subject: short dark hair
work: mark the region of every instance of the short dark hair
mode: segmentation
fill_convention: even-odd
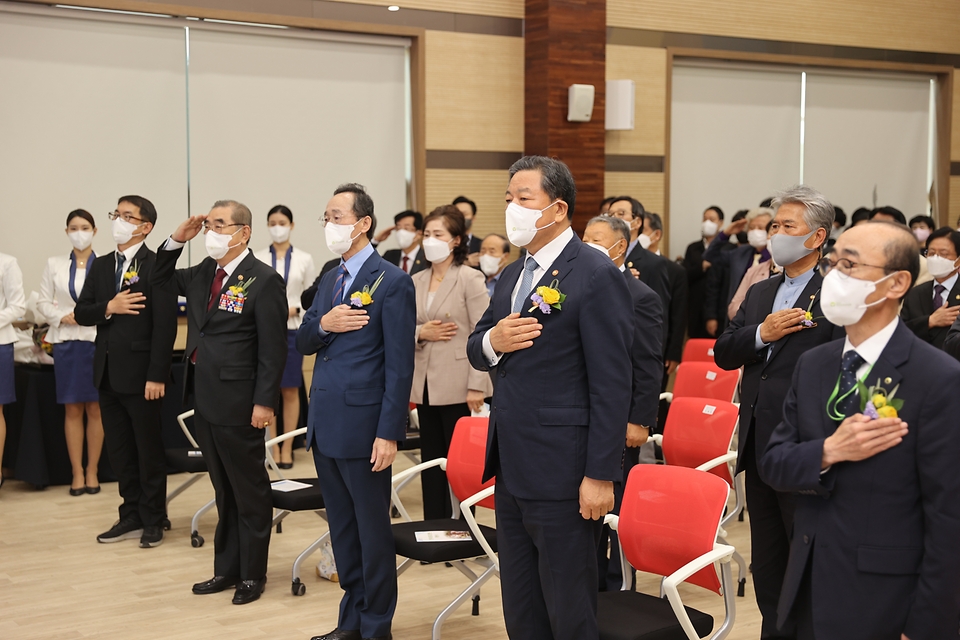
[[[895,229],[899,232],[894,239],[886,243],[883,250],[886,261],[885,270],[889,273],[897,271],[908,271],[911,276],[911,286],[917,279],[920,268],[919,254],[916,248],[916,239],[906,226],[885,220],[870,221],[870,224],[881,224],[889,226]]]
[[[759,204],[760,209],[761,208],[771,208],[771,205],[774,199],[773,197],[769,197],[765,199]]]
[[[663,231],[662,219],[660,215],[656,213],[650,212],[645,212],[644,216],[645,224],[649,221],[649,225],[653,231]]]
[[[602,212],[604,207],[616,201],[616,197],[606,197],[600,203],[598,211]]]
[[[927,239],[926,244],[926,249],[929,249],[931,241],[940,238],[946,238],[952,243],[958,256],[960,256],[960,233],[950,227],[944,226],[932,232]]]
[[[267,218],[269,222],[270,216],[276,213],[280,213],[286,217],[290,223],[293,223],[293,215],[291,210],[286,206],[281,204],[277,204],[268,211]]]
[[[352,208],[358,220],[368,216],[371,220],[371,225],[366,234],[369,240],[373,238],[377,223],[374,211],[374,204],[372,199],[367,192],[364,186],[357,183],[347,183],[339,185],[333,195],[338,195],[344,193],[350,193],[354,195],[354,201]]]
[[[541,187],[552,200],[563,200],[568,206],[567,219],[572,221],[575,208],[576,194],[576,187],[574,179],[568,166],[560,160],[543,156],[529,155],[518,160],[509,168],[509,175],[511,179],[520,171],[539,171],[541,175]]]
[[[834,222],[838,223],[841,228],[845,226],[847,219],[846,215],[844,211],[840,206],[834,205],[834,209],[835,215]]]
[[[154,225],[157,220],[157,212],[152,202],[145,198],[135,195],[129,195],[118,198],[118,205],[124,201],[138,207],[141,218],[145,218]]]
[[[929,216],[925,215],[918,215],[911,218],[908,225],[912,228],[914,224],[921,223],[927,226],[931,230],[936,229],[936,224],[933,218]]]
[[[737,213],[732,217],[731,222],[735,222],[741,219],[744,219],[749,212],[749,209],[742,209],[737,211]]]
[[[420,212],[412,210],[406,210],[394,215],[394,222],[396,226],[403,218],[412,217],[414,226],[417,231],[421,231],[423,229],[424,221],[424,217]]]
[[[503,251],[506,255],[511,253],[511,245],[509,241],[506,237],[501,234],[497,233],[491,233],[483,238],[483,241],[490,237],[496,237],[500,239],[503,243]]]
[[[83,209],[75,209],[69,213],[66,219],[66,226],[69,227],[71,220],[78,217],[90,223],[93,228],[96,229],[96,223],[94,217],[87,211]]]
[[[712,205],[707,207],[704,211],[704,213],[707,211],[712,210],[716,212],[718,217],[722,222],[724,219],[724,213],[720,207],[715,205]]]
[[[453,200],[451,204],[454,205],[464,203],[469,205],[471,209],[473,215],[476,216],[477,212],[477,208],[476,203],[465,196],[462,195],[457,197]]]
[[[899,210],[891,206],[883,206],[873,209],[870,215],[870,219],[872,220],[879,214],[883,214],[891,216],[900,224],[906,226],[906,219],[904,214]]]
[[[450,233],[453,238],[459,238],[459,244],[452,248],[453,260],[456,265],[462,265],[467,257],[469,249],[468,245],[465,219],[461,211],[455,205],[442,205],[433,210],[423,221],[424,227],[432,220],[440,220],[446,230]]]
[[[644,227],[644,221],[645,209],[640,201],[630,196],[618,196],[613,198],[613,202],[610,204],[621,201],[625,201],[630,202],[633,219],[640,219],[640,226],[638,230],[638,233],[643,231]]]
[[[854,211],[851,217],[851,224],[855,224],[862,221],[871,219],[871,210],[864,207],[860,207]]]

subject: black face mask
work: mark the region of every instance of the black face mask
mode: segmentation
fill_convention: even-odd
[[[736,234],[736,236],[740,245],[748,245],[748,236],[746,231]]]

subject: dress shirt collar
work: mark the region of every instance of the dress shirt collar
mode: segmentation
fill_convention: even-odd
[[[226,273],[226,278],[229,279],[232,274],[247,255],[250,251],[249,248],[242,252],[230,262],[226,265],[222,267],[217,266],[223,269]]]
[[[341,264],[344,264],[350,277],[356,276],[364,263],[374,252],[374,247],[370,244],[368,244],[364,247],[353,256],[345,261],[341,257]]]
[[[625,264],[621,264],[619,268],[619,269],[621,272],[625,272],[626,271],[626,267]]]
[[[946,302],[946,294],[950,292],[956,284],[960,274],[954,273],[952,276],[940,284],[935,279],[933,283],[932,296],[934,298],[936,294],[935,289],[937,284],[944,286],[944,292],[942,298]]]
[[[412,263],[420,249],[420,244],[414,246],[408,251],[402,251],[402,255],[408,258]]]
[[[811,280],[816,270],[816,266],[797,276],[791,279],[784,271],[784,283],[790,287],[805,287],[807,283]]]
[[[125,258],[125,265],[131,263],[133,259],[137,254],[144,243],[141,240],[141,242],[129,247],[125,250],[121,252],[117,251],[117,253],[122,253]]]
[[[863,358],[866,364],[871,366],[875,364],[884,349],[893,335],[899,323],[899,317],[895,317],[889,324],[854,348],[847,336],[845,339],[843,354],[854,349]]]
[[[536,261],[539,269],[545,270],[550,267],[573,237],[574,235],[572,228],[568,227],[559,235],[541,248],[536,254],[530,254]]]

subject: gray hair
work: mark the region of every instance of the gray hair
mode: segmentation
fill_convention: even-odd
[[[509,175],[511,179],[520,171],[539,171],[541,175],[541,187],[551,200],[562,200],[568,205],[567,218],[572,221],[576,197],[576,188],[574,179],[568,166],[558,159],[532,155],[523,157],[515,162],[509,169]]]
[[[662,220],[659,214],[651,212],[645,212],[644,214],[645,222],[649,222],[650,228],[655,231],[663,231],[663,227]]]
[[[765,207],[760,207],[749,210],[745,217],[745,219],[749,222],[758,217],[764,215],[768,215],[772,220],[775,215],[775,211],[773,209]]]
[[[495,237],[502,241],[503,245],[502,250],[504,254],[510,254],[511,250],[511,245],[509,241],[506,237],[501,234],[497,233],[490,233],[483,239],[484,241],[488,238]]]
[[[253,217],[250,210],[246,205],[234,200],[219,200],[214,203],[213,208],[229,208],[231,211],[231,218],[234,223],[251,227],[252,234],[252,227]]]
[[[835,210],[832,204],[818,191],[806,185],[795,185],[789,189],[779,192],[773,199],[771,205],[774,210],[778,210],[783,204],[798,204],[804,207],[804,220],[811,232],[822,227],[829,235],[835,219]]]
[[[623,236],[629,246],[631,238],[629,226],[623,219],[607,215],[601,215],[593,218],[588,221],[585,228],[587,228],[597,223],[603,223],[608,225],[614,233]]]

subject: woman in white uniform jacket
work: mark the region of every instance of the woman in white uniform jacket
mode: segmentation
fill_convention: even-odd
[[[3,452],[6,435],[6,426],[3,414],[3,405],[12,403],[16,401],[14,378],[14,345],[17,339],[16,333],[12,323],[22,316],[26,309],[22,280],[22,273],[14,257],[0,253],[0,462],[3,458]],[[0,473],[0,487],[3,483],[2,472]]]
[[[95,257],[90,245],[97,230],[93,216],[86,211],[78,209],[68,214],[66,233],[74,249],[69,255],[60,255],[49,258],[42,277],[37,309],[49,325],[46,340],[53,345],[53,352],[58,403],[65,406],[65,436],[72,469],[72,480],[70,495],[77,496],[87,493],[96,493],[100,490],[97,474],[104,437],[98,401],[99,397],[93,381],[93,366],[97,331],[95,326],[81,326],[74,321],[73,312],[89,269]],[[86,432],[87,466],[83,466],[85,411],[87,420]]]
[[[274,268],[285,279],[288,309],[288,348],[286,364],[281,382],[281,392],[283,400],[283,417],[284,431],[291,431],[299,426],[300,409],[299,390],[302,383],[302,356],[295,348],[296,334],[303,316],[300,299],[303,291],[312,284],[317,273],[312,256],[303,250],[294,248],[290,243],[290,233],[294,226],[292,211],[284,205],[276,205],[268,212],[267,223],[273,243],[268,248],[255,252],[255,257]],[[280,468],[288,469],[293,467],[293,440],[286,440],[281,446],[278,459],[276,450],[272,453]],[[271,439],[276,436],[276,426],[272,422],[269,427]]]

